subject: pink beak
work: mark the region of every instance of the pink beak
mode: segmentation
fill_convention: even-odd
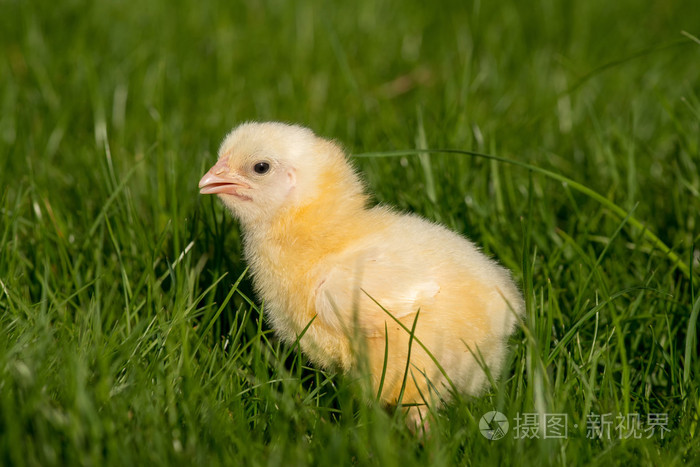
[[[249,188],[251,187],[227,173],[230,170],[226,164],[226,158],[216,163],[203,177],[199,182],[200,194],[221,194],[238,195],[237,190],[241,188]]]

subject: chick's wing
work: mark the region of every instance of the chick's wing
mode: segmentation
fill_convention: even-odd
[[[338,261],[323,274],[314,294],[317,317],[326,325],[338,331],[351,332],[356,328],[367,337],[375,337],[383,335],[386,323],[392,325],[394,321],[387,311],[395,318],[403,321],[410,329],[412,316],[419,310],[425,311],[440,293],[440,286],[418,258],[389,250],[380,252],[364,252],[355,254]]]

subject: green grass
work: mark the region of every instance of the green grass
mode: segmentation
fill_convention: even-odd
[[[700,462],[700,371],[697,321],[700,310],[700,11],[694,2],[550,2],[446,2],[438,8],[425,2],[248,2],[0,1],[0,465],[232,465],[367,464],[371,465],[598,464],[688,465]],[[351,379],[313,369],[295,347],[281,345],[265,324],[241,259],[239,227],[213,198],[198,195],[197,181],[214,159],[220,140],[236,123],[252,119],[295,121],[342,142],[355,159],[378,200],[423,215],[467,235],[514,272],[527,298],[527,318],[511,341],[511,355],[497,385],[482,397],[462,400],[443,408],[429,438],[421,445],[405,427],[402,414],[364,403]],[[586,438],[588,417],[608,413],[615,416],[668,414],[667,433],[620,439],[613,425],[611,440]],[[518,439],[513,428],[518,414],[567,414],[569,435],[564,439]],[[491,409],[506,413],[512,428],[502,440],[490,441],[479,434],[479,418]],[[495,159],[460,153],[416,152],[431,147],[489,154]],[[396,150],[405,155],[378,157]]]

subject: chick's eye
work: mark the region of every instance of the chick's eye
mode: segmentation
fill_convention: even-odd
[[[254,171],[258,174],[264,174],[268,172],[270,168],[270,164],[267,162],[259,162],[254,165]]]

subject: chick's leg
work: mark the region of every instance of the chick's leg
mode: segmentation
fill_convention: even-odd
[[[406,423],[410,431],[421,438],[428,437],[430,433],[430,420],[431,416],[428,407],[424,405],[420,406],[412,406],[408,408]]]

